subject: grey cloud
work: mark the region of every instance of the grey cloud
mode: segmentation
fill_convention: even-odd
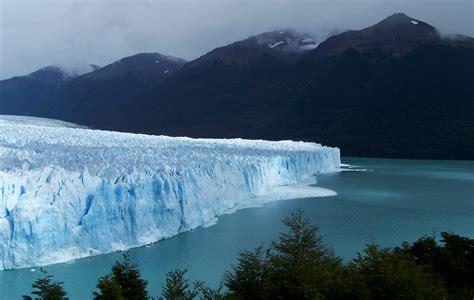
[[[142,52],[158,52],[193,60],[211,49],[261,32],[283,28],[294,28],[312,33],[317,36],[324,37],[333,32],[345,29],[359,29],[370,25],[395,12],[404,12],[411,16],[425,21],[437,27],[444,33],[458,33],[474,35],[472,0],[430,1],[425,0],[411,1],[382,0],[284,1],[239,1],[235,0],[211,1],[186,0],[170,1],[90,1],[56,0],[16,1],[0,0],[0,79],[26,74],[44,66],[54,64],[73,71],[83,71],[88,64],[105,65],[122,57]]]

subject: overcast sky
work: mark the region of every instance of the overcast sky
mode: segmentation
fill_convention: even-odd
[[[402,12],[432,24],[443,33],[460,33],[474,36],[474,0],[464,0],[346,0],[278,1],[218,0],[210,1],[188,0],[160,1],[117,1],[105,0],[87,1],[61,0],[0,0],[0,79],[26,74],[47,65],[58,65],[70,69],[80,69],[89,64],[105,65],[123,57],[142,52],[158,52],[188,59],[193,59],[215,48],[260,32],[283,28],[294,28],[322,36],[345,29],[359,29],[370,25],[395,12]]]

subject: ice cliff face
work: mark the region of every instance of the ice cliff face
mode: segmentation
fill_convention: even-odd
[[[296,183],[320,172],[328,172],[340,167],[339,149],[322,146],[318,144],[287,141],[275,142],[244,140],[222,140],[177,138],[99,131],[84,129],[24,125],[0,120],[0,269],[6,269],[62,262],[77,258],[144,245],[213,222],[217,216],[232,209],[255,205],[256,196],[264,195],[274,187]]]

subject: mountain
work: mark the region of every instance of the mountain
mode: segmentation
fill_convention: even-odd
[[[29,74],[28,76],[14,77],[15,79],[32,80],[39,82],[52,83],[58,84],[62,82],[66,79],[70,77],[70,75],[59,67],[55,66],[47,66]]]
[[[124,131],[156,133],[164,128],[172,129],[175,125],[184,126],[198,119],[206,120],[208,114],[218,114],[219,108],[211,104],[219,101],[222,94],[231,91],[233,100],[228,103],[239,100],[246,92],[273,80],[283,73],[310,49],[315,47],[314,40],[309,35],[290,30],[280,30],[261,34],[214,50],[191,62],[187,63],[183,60],[157,54],[141,54],[121,60],[94,72],[82,76],[65,84],[58,93],[57,106],[65,108],[50,117],[66,119],[72,122],[105,129]],[[187,101],[191,98],[202,99],[202,103]]]
[[[343,155],[416,158],[474,159],[474,95],[471,87],[474,76],[474,54],[471,37],[442,37],[435,28],[417,19],[401,14],[396,14],[375,25],[359,31],[351,31],[329,38],[314,49],[306,52],[296,61],[282,59],[280,55],[272,55],[261,48],[257,51],[241,50],[247,44],[237,43],[217,49],[186,65],[172,78],[159,87],[146,102],[153,115],[141,114],[142,125],[135,131],[199,137],[235,137],[316,141],[341,147]],[[250,54],[260,59],[248,63]],[[240,63],[243,56],[247,63]],[[225,55],[232,56],[224,61]]]
[[[200,90],[205,89],[204,93],[209,94],[209,88],[221,90],[250,88],[272,79],[279,73],[286,71],[306,53],[317,46],[315,39],[308,34],[300,33],[294,30],[287,29],[263,33],[213,50],[183,66],[170,82],[174,83],[174,89],[179,89],[191,86],[193,90]],[[214,85],[215,79],[219,82],[218,86]]]
[[[152,90],[164,80],[177,72],[187,62],[183,59],[157,53],[143,53],[123,58],[111,64],[90,73],[81,76],[67,82],[58,91],[54,100],[57,111],[48,117],[60,119],[65,119],[71,122],[99,128],[127,131],[134,131],[134,124],[139,120],[133,119],[143,115],[147,115],[153,112],[147,111],[146,105],[142,104],[143,95]]]
[[[401,57],[388,57],[382,53],[366,53],[351,49],[334,58],[306,60],[293,75],[261,90],[254,98],[268,96],[268,106],[275,107],[273,119],[265,122],[276,138],[290,137],[306,140],[318,139],[324,143],[340,146],[345,155],[416,158],[474,159],[474,93],[471,86],[474,75],[474,51],[469,48],[438,44],[421,46]]]
[[[109,120],[116,122],[123,121],[121,113],[125,117],[128,108],[135,107],[138,94],[175,73],[186,61],[182,59],[157,53],[143,53],[127,57],[101,68],[95,65],[91,65],[91,72],[78,76],[69,75],[57,67],[52,66],[44,68],[25,76],[0,81],[0,112],[6,114],[28,115],[67,120],[77,123],[88,124],[97,127],[102,127],[110,124]]]
[[[204,123],[210,126],[215,126],[215,130],[219,130],[220,117],[225,116],[226,121],[237,118],[255,104],[246,102],[254,99],[250,96],[255,90],[272,82],[293,68],[297,61],[312,49],[316,48],[317,39],[307,34],[288,29],[267,32],[215,49],[193,61],[186,64],[172,76],[150,90],[143,91],[141,95],[141,104],[146,113],[128,114],[133,127],[132,131],[151,133],[158,133],[162,132],[168,134],[182,133],[194,136],[216,136],[214,130],[204,131],[195,128],[197,124]],[[130,131],[130,125],[115,124],[105,127],[117,130]],[[238,135],[229,132],[222,131],[221,137]],[[181,131],[180,127],[190,129]],[[229,109],[233,113],[229,117]]]
[[[219,64],[237,67],[244,67],[251,68],[258,64],[272,63],[295,62],[303,55],[305,51],[313,49],[317,47],[316,39],[308,34],[298,32],[291,29],[285,29],[263,33],[216,49],[189,63],[182,69],[188,70],[206,65],[219,65]]]
[[[81,77],[81,80],[105,80],[122,79],[128,77],[139,78],[143,80],[160,80],[173,73],[187,62],[183,59],[157,53],[142,53],[127,57],[119,60],[102,68],[98,68],[92,72],[86,74]]]
[[[471,87],[474,76],[474,43],[471,37],[457,35],[443,36],[432,26],[420,20],[401,14],[395,14],[368,28],[344,32],[329,38],[321,43],[316,39],[292,30],[283,30],[264,33],[216,49],[188,63],[181,60],[171,59],[165,69],[157,56],[140,54],[62,83],[42,106],[43,110],[32,115],[54,118],[103,129],[154,134],[183,135],[195,137],[232,137],[316,141],[340,147],[343,155],[389,157],[451,159],[474,159],[474,92]]]
[[[401,56],[408,53],[421,45],[439,41],[441,37],[437,29],[428,24],[401,13],[397,13],[370,27],[360,30],[351,30],[332,37],[322,43],[313,54],[318,57],[326,57],[340,54],[350,49],[355,49],[360,52],[379,51],[390,55]]]
[[[6,114],[33,115],[38,115],[42,110],[43,104],[49,100],[56,90],[60,88],[61,84],[71,77],[68,73],[56,66],[47,66],[25,76],[17,76],[6,80],[0,81],[0,99],[1,113]]]

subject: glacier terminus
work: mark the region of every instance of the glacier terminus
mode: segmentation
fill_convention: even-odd
[[[229,139],[196,139],[181,137],[156,136],[93,130],[45,122],[24,122],[0,118],[0,270],[59,263],[83,257],[138,247],[202,226],[213,224],[218,216],[236,209],[258,205],[262,202],[282,198],[297,198],[303,195],[317,195],[317,187],[312,194],[301,186],[293,196],[285,187],[314,181],[314,174],[337,171],[340,166],[340,149],[306,142]]]

